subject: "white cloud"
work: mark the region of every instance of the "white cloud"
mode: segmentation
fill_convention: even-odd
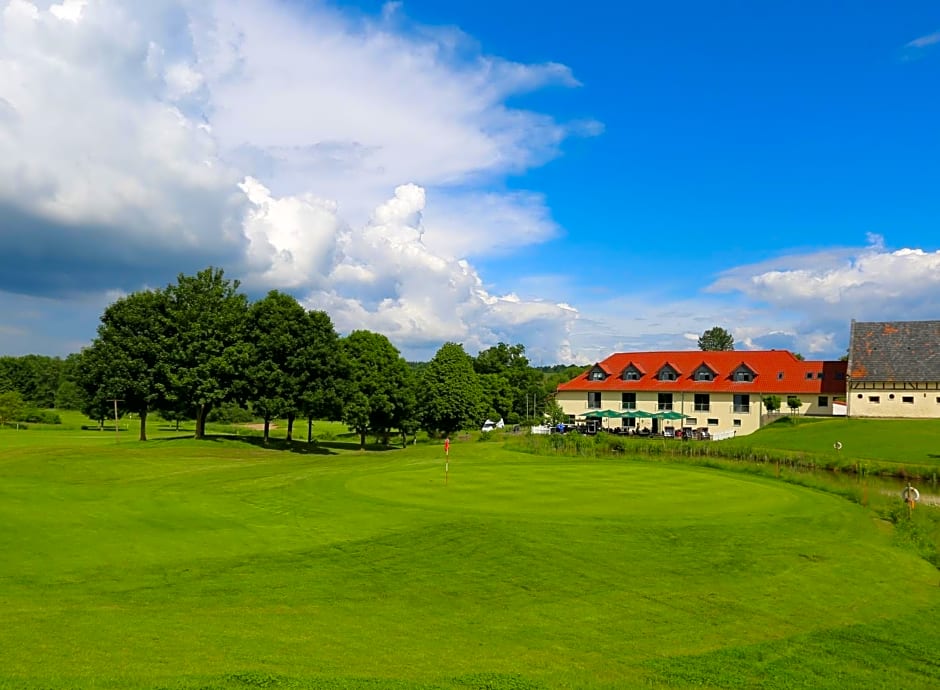
[[[940,251],[928,252],[921,249],[901,249],[890,252],[878,244],[859,251],[841,250],[779,259],[769,265],[745,266],[726,273],[711,286],[714,291],[738,291],[755,300],[785,310],[802,309],[814,314],[864,319],[884,316],[887,311],[909,315],[935,313],[939,306],[935,296],[940,293]]]
[[[906,47],[911,48],[923,48],[940,43],[940,32],[937,32],[919,37],[906,44]]]
[[[933,51],[940,42],[940,32],[935,32],[914,39],[905,44],[900,51],[900,60],[903,62],[910,62],[918,60],[926,56],[929,52]]]
[[[526,342],[533,348],[533,355],[551,359],[568,352],[567,332],[578,314],[570,306],[534,300],[522,300],[514,295],[494,295],[485,289],[478,273],[467,261],[443,256],[432,251],[423,240],[430,233],[421,224],[426,201],[424,189],[410,184],[397,187],[394,197],[377,207],[368,223],[357,229],[346,228],[338,234],[332,270],[323,282],[324,287],[311,291],[306,300],[307,306],[328,311],[342,331],[366,328],[384,333],[410,351],[430,355],[444,340],[462,341],[471,352],[499,341]]]
[[[565,328],[576,312],[543,300],[491,295],[468,258],[512,250],[559,233],[540,194],[497,191],[504,177],[550,160],[566,137],[597,135],[603,126],[590,120],[569,123],[506,105],[507,98],[548,85],[578,86],[569,68],[558,63],[523,64],[484,54],[460,30],[411,25],[398,3],[388,3],[378,19],[354,19],[326,5],[240,0],[121,2],[117,0],[0,0],[0,211],[15,219],[0,262],[0,287],[28,294],[73,294],[161,282],[208,263],[222,265],[257,290],[285,287],[329,309],[343,329],[370,326],[415,347],[460,338],[471,347],[505,339],[539,341],[533,348],[565,347]]]

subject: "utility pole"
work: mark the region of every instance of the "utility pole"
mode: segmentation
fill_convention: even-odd
[[[122,399],[110,399],[114,406],[114,413],[115,439],[116,444],[119,442],[118,411],[118,403],[125,401]]]

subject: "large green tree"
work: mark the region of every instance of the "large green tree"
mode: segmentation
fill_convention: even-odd
[[[706,330],[698,340],[698,347],[704,351],[727,351],[734,350],[734,339],[730,332],[721,327],[716,326]]]
[[[222,270],[210,267],[193,276],[179,275],[176,284],[167,285],[167,370],[168,378],[167,397],[172,409],[184,404],[194,410],[196,423],[195,438],[205,437],[205,421],[213,407],[227,401],[242,402],[250,391],[247,370],[251,360],[251,351],[245,337],[248,307],[247,297],[238,291],[240,282],[226,279]]]
[[[307,328],[306,312],[294,297],[277,291],[271,291],[263,298],[250,305],[248,312],[247,338],[250,345],[250,363],[248,371],[252,409],[264,419],[263,443],[268,444],[271,419],[282,414],[296,413],[297,393],[297,379],[304,373],[297,365],[298,355],[304,347],[304,335]]]
[[[91,346],[89,356],[95,358],[94,369],[90,374],[93,380],[106,389],[107,397],[120,401],[118,408],[139,414],[140,423],[139,436],[141,441],[146,441],[146,425],[148,414],[163,397],[166,390],[166,349],[167,315],[165,294],[159,290],[147,290],[134,293],[119,299],[107,307],[102,316],[97,335]],[[93,394],[95,411],[102,404],[103,396]]]
[[[543,378],[542,374],[530,366],[523,344],[511,345],[501,342],[496,345],[480,352],[473,360],[473,369],[481,376],[485,376],[484,387],[484,403],[487,408],[509,422],[516,422],[528,416],[533,416],[538,402],[544,400],[545,394],[542,384]],[[506,399],[507,388],[491,377],[497,376],[508,384],[508,391],[511,391],[511,402]]]
[[[364,330],[356,330],[342,340],[344,353],[349,367],[349,378],[343,410],[343,421],[360,436],[360,448],[364,448],[367,433],[374,433],[387,439],[393,429],[405,424],[409,415],[409,404],[413,397],[411,370],[396,348],[384,335]]]
[[[474,362],[459,343],[448,342],[441,347],[423,371],[420,380],[418,404],[419,415],[425,429],[449,434],[466,427],[479,424],[483,400],[483,388],[474,367]]]
[[[81,412],[91,419],[96,420],[101,429],[105,420],[114,414],[114,401],[118,400],[117,407],[119,416],[123,415],[123,387],[121,377],[113,375],[111,366],[112,356],[108,344],[99,342],[82,350],[78,355],[75,379],[82,392]]]
[[[338,335],[328,314],[323,311],[313,310],[306,313],[303,320],[302,345],[296,354],[294,362],[296,373],[293,380],[294,387],[292,394],[293,405],[288,413],[288,441],[292,438],[294,415],[295,409],[306,416],[308,425],[307,442],[311,442],[313,419],[341,420],[343,416],[343,401],[349,377],[349,365]]]

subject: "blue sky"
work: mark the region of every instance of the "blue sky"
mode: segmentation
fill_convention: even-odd
[[[935,3],[621,3],[491,2],[317,3],[298,0],[121,3],[111,0],[0,0],[0,218],[0,354],[68,354],[90,341],[103,307],[121,293],[171,282],[178,273],[218,264],[255,296],[275,287],[295,294],[307,307],[326,309],[342,333],[360,327],[385,332],[409,358],[427,358],[446,340],[462,342],[471,354],[498,341],[523,342],[537,363],[597,361],[614,351],[694,348],[697,335],[716,324],[731,330],[739,348],[789,348],[809,358],[836,358],[845,352],[850,320],[940,319],[939,167],[940,6]]]

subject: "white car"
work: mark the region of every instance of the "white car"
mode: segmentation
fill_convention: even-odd
[[[491,431],[495,429],[500,429],[504,427],[504,423],[501,417],[498,422],[494,422],[488,419],[485,421],[481,429],[482,432],[487,432]]]

